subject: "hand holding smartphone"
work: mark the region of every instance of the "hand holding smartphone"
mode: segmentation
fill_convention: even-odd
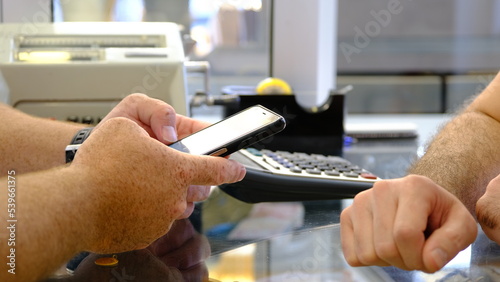
[[[192,154],[201,155],[226,156],[241,149],[246,148],[275,134],[283,130],[286,125],[285,119],[280,115],[260,105],[256,105],[243,110],[220,121],[188,136],[168,146],[180,151]]]

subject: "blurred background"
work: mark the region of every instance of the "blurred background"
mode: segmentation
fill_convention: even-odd
[[[354,86],[346,101],[349,113],[434,113],[453,112],[462,105],[465,100],[483,89],[496,73],[500,65],[500,18],[495,16],[500,10],[500,2],[495,0],[472,1],[460,0],[439,1],[431,0],[352,0],[338,2],[337,88],[350,84]],[[262,0],[53,0],[54,21],[169,21],[179,23],[186,40],[196,42],[187,55],[193,61],[208,61],[210,65],[210,92],[219,95],[223,86],[230,85],[255,85],[269,75],[269,51],[270,1]],[[203,87],[203,77],[191,76],[189,80],[189,91],[193,92]]]

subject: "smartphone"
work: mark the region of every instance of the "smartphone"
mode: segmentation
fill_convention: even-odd
[[[255,105],[232,115],[224,119],[169,145],[170,147],[183,152],[199,155],[226,156],[241,149],[248,147],[273,135],[283,130],[286,125],[285,119],[280,115],[260,105]]]

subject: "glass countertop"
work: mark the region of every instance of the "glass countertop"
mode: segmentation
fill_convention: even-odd
[[[479,233],[476,242],[458,255],[440,271],[432,274],[415,271],[405,271],[392,267],[351,267],[345,262],[340,245],[339,219],[341,211],[350,204],[350,199],[292,202],[268,202],[253,204],[241,202],[215,187],[207,201],[197,203],[193,213],[189,219],[177,221],[169,232],[146,249],[117,254],[81,254],[70,262],[73,273],[68,273],[66,264],[47,281],[238,281],[436,281],[498,281],[500,277],[500,247],[486,238],[483,233]],[[438,126],[450,117],[441,115],[401,116],[397,121],[415,121],[420,137],[412,139],[359,140],[346,145],[343,150],[344,158],[386,179],[404,176],[406,169],[422,151],[425,143],[433,134]],[[386,121],[395,120],[393,116],[381,116],[374,120],[361,117],[347,117],[347,122]],[[95,264],[99,257],[114,257],[118,260],[118,264],[110,267]]]

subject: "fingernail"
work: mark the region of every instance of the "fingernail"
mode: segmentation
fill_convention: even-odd
[[[240,181],[244,179],[242,178],[244,178],[246,174],[246,170],[244,166],[242,165],[241,164],[240,173],[240,174],[237,181]]]
[[[170,142],[176,142],[178,138],[177,134],[173,126],[163,126],[162,131],[162,136],[165,141]]]
[[[445,265],[448,261],[448,256],[446,252],[439,248],[437,248],[431,252],[431,256],[432,256],[439,269],[445,266]]]
[[[245,166],[233,160],[228,160],[232,162],[233,162],[234,166],[239,168],[239,171],[234,174],[237,175],[236,180],[235,178],[234,182],[238,182],[242,180],[245,176],[246,175],[246,171]]]

